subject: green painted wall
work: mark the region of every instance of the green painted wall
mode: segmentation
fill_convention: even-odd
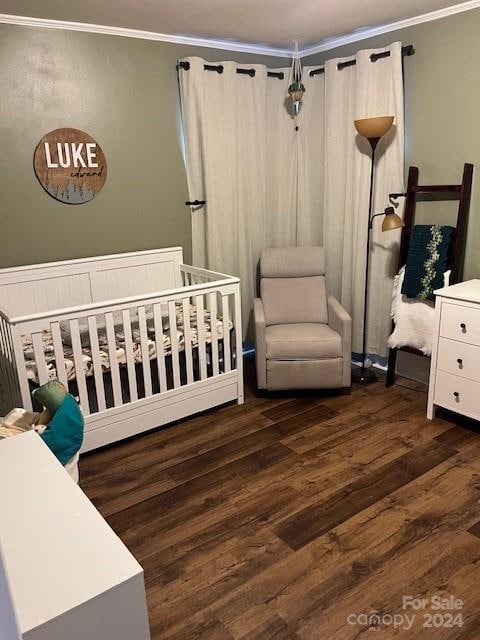
[[[285,61],[273,58],[110,36],[22,27],[0,24],[0,232],[2,239],[0,266],[6,266],[179,244],[184,247],[187,261],[191,251],[190,213],[183,203],[187,197],[185,172],[180,147],[176,59],[188,55],[198,55],[212,61],[234,59],[241,63],[263,62],[273,67],[285,65]],[[415,56],[405,59],[406,133],[406,163],[419,165],[423,181],[450,182],[459,178],[463,162],[468,161],[476,165],[468,240],[465,277],[480,277],[480,152],[480,83],[477,64],[480,59],[480,9],[365,40],[303,60],[305,64],[319,64],[328,58],[354,54],[359,48],[382,47],[396,40],[415,45]],[[107,156],[108,180],[95,201],[75,207],[58,203],[44,192],[33,172],[32,161],[35,145],[46,132],[64,125],[84,129],[98,140]],[[453,207],[441,204],[447,223]],[[427,221],[429,203],[421,211]]]
[[[180,145],[176,60],[187,55],[198,55],[211,61],[235,60],[241,63],[262,62],[273,67],[286,64],[281,59],[112,36],[24,27],[0,24],[0,234],[1,238],[0,267],[167,246],[183,245],[186,260],[190,260],[191,242],[190,210],[183,204],[187,197],[186,179]],[[59,203],[49,196],[38,183],[33,170],[33,152],[38,142],[47,131],[66,126],[84,130],[95,138],[107,155],[108,177],[102,192],[90,203],[74,206]]]
[[[443,183],[460,182],[463,162],[472,162],[475,166],[464,278],[480,277],[480,77],[478,66],[480,59],[480,10],[472,10],[436,21],[422,24],[359,42],[304,59],[304,64],[316,64],[335,57],[353,55],[358,49],[382,47],[399,40],[405,44],[414,44],[416,55],[405,59],[406,145],[406,169],[410,164],[419,166],[422,183]],[[429,213],[430,207],[443,211],[442,220],[446,223],[451,220],[452,204],[427,203],[421,207],[419,220],[430,221]]]

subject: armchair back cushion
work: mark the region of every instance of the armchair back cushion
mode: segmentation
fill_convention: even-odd
[[[327,300],[325,282],[325,253],[323,247],[292,247],[290,248],[275,248],[267,249],[262,252],[260,265],[261,277],[260,289],[265,312],[265,322],[267,326],[282,324],[311,323],[328,324]]]
[[[325,276],[311,276],[307,277],[301,277],[261,278],[261,296],[264,307],[266,325],[292,324],[299,323],[328,323],[328,316],[326,299]]]
[[[291,247],[289,248],[270,248],[262,251],[260,265],[262,278],[291,278],[313,276],[325,275],[325,251],[323,247]]]

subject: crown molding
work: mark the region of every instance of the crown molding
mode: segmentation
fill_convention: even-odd
[[[445,8],[417,16],[388,23],[370,28],[360,29],[348,34],[323,40],[319,44],[302,49],[301,54],[302,58],[318,53],[328,51],[338,47],[356,42],[387,33],[427,22],[433,21],[480,7],[480,0],[468,0],[468,1],[450,6]]]
[[[68,30],[126,37],[223,50],[279,57],[291,58],[292,50],[263,45],[225,40],[166,34],[127,28],[31,17],[0,14],[0,23],[11,24],[23,26]],[[304,48],[300,52],[300,57],[304,57],[334,49],[338,47],[367,39],[376,36],[427,22],[433,21],[480,7],[480,0],[469,0],[438,10],[417,16],[388,23],[370,28],[360,29],[345,35],[325,39],[316,45]]]
[[[264,45],[218,39],[214,39],[180,35],[166,34],[120,27],[40,18],[0,14],[0,23],[32,27],[36,27],[84,32],[125,37],[201,47],[279,57],[291,57],[291,50],[272,47]]]

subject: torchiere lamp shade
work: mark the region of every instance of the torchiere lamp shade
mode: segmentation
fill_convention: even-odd
[[[376,117],[360,119],[355,120],[354,123],[356,129],[358,133],[368,139],[375,138],[380,138],[388,132],[392,125],[394,120],[394,116],[379,116],[381,117]]]
[[[382,224],[382,232],[398,229],[404,227],[404,222],[398,215],[395,211],[393,207],[387,207],[385,210],[385,217]]]

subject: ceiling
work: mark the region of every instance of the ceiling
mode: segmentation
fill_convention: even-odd
[[[289,49],[293,39],[298,39],[301,50],[320,43],[324,40],[427,13],[458,4],[458,0],[333,0],[84,0],[80,2],[60,0],[0,0],[0,13],[16,15],[127,28],[172,35],[178,35],[253,44],[284,49]]]

